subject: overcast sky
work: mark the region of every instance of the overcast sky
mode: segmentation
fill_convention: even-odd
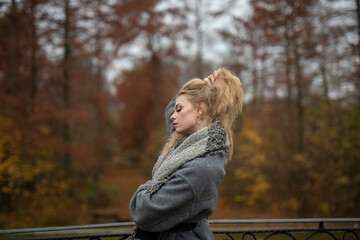
[[[236,4],[231,6],[229,14],[215,19],[205,18],[202,28],[205,40],[204,39],[203,57],[205,61],[210,61],[216,64],[221,64],[220,62],[216,62],[217,59],[224,59],[229,50],[226,44],[217,36],[212,33],[220,29],[225,29],[230,30],[232,26],[231,18],[230,16],[232,15],[244,18],[248,17],[251,13],[251,9],[248,3],[248,0],[242,0],[234,2]],[[107,76],[110,81],[113,79],[124,69],[133,67],[132,59],[128,58],[119,58],[114,60],[108,72]],[[229,0],[201,0],[205,10],[213,12],[223,9],[229,2]],[[144,56],[144,51],[143,46],[146,46],[146,39],[139,38],[130,45],[125,50],[135,56]],[[183,55],[195,57],[196,52],[196,46],[195,42],[190,42],[179,42],[180,50]],[[162,1],[156,8],[157,12],[173,6],[181,7],[183,3],[176,0]],[[190,12],[188,17],[189,21],[194,21],[194,14]],[[170,25],[173,19],[167,19]],[[193,1],[189,0],[187,2],[191,5]],[[195,0],[193,0],[194,4],[195,7]],[[123,55],[120,52],[119,56]]]

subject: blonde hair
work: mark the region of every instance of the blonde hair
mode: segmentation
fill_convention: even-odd
[[[194,106],[202,102],[206,104],[206,113],[209,118],[211,123],[220,118],[227,132],[230,143],[229,150],[228,159],[231,159],[233,149],[232,128],[233,123],[237,116],[242,111],[243,99],[243,91],[240,79],[233,73],[226,68],[222,67],[219,72],[215,82],[210,86],[202,80],[197,78],[190,81],[183,85],[178,94],[178,96],[183,95],[187,95],[189,100]],[[174,132],[163,148],[162,154],[166,153],[180,140],[186,136]]]

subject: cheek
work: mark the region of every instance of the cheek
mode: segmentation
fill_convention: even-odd
[[[190,124],[194,122],[196,122],[196,113],[195,115],[193,111],[186,111],[181,114],[181,119],[188,124]]]

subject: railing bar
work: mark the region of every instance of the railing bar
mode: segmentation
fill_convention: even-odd
[[[74,230],[81,229],[101,228],[120,227],[126,227],[133,226],[136,224],[133,222],[123,222],[121,223],[98,224],[84,225],[67,226],[53,227],[33,228],[5,230],[0,230],[0,235],[12,234],[27,233],[39,232],[56,231]]]
[[[227,229],[229,230],[223,229],[218,229],[220,230],[213,229],[212,232],[217,234],[222,233],[246,233],[244,232],[259,233],[278,232],[299,232],[316,231],[319,229],[317,228],[283,228],[281,229],[235,229],[237,230],[231,229]],[[326,231],[360,231],[360,228],[325,228]]]
[[[84,239],[89,238],[87,239],[93,238],[112,237],[118,237],[129,236],[132,234],[130,233],[110,233],[106,234],[95,234],[77,235],[58,236],[41,237],[37,238],[33,238],[17,239],[18,240],[43,240],[50,239],[54,240],[69,239]]]
[[[231,219],[211,220],[207,221],[211,224],[223,224],[221,223],[227,224],[232,223],[236,224],[241,223],[245,224],[260,223],[309,223],[330,222],[360,222],[360,218],[304,218],[300,219]]]

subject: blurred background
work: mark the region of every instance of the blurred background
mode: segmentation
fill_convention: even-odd
[[[128,211],[128,203],[137,186],[151,177],[151,169],[167,136],[165,126],[163,110],[182,84],[195,77],[205,78],[220,66],[228,66],[242,81],[245,90],[244,109],[234,128],[235,142],[234,157],[227,167],[227,174],[220,187],[218,207],[213,218],[360,217],[360,211],[360,24],[358,0],[183,0],[0,0],[0,228],[35,227],[121,221],[131,221]]]

